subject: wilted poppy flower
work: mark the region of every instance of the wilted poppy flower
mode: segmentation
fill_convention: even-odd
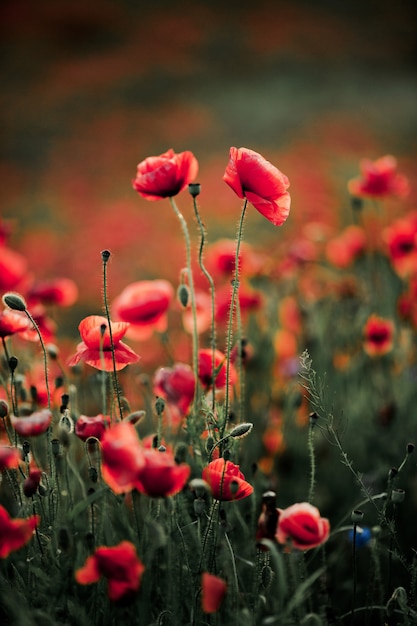
[[[189,465],[185,463],[177,464],[172,453],[167,451],[163,452],[155,449],[144,449],[143,453],[145,461],[144,466],[139,469],[135,484],[137,490],[151,497],[164,497],[174,495],[183,489],[189,477],[191,469]]]
[[[0,558],[7,558],[11,552],[18,550],[29,542],[32,537],[33,532],[40,522],[40,516],[34,515],[26,519],[20,518],[12,519],[5,508],[0,505]]]
[[[395,221],[383,231],[383,238],[386,243],[393,268],[398,275],[404,278],[417,273],[417,226],[414,218],[404,218]]]
[[[21,254],[5,246],[0,246],[0,291],[2,292],[14,289],[21,282],[25,275],[27,270],[27,261]]]
[[[204,571],[201,578],[202,592],[201,598],[202,602],[202,610],[206,613],[213,613],[217,612],[226,593],[227,587],[226,581],[219,577]]]
[[[43,409],[30,414],[32,415],[18,417],[14,415],[10,415],[10,419],[13,429],[21,436],[26,437],[37,436],[45,432],[51,424],[52,418],[52,412],[48,409]]]
[[[103,479],[116,494],[127,493],[136,487],[136,482],[139,471],[145,466],[145,457],[136,431],[133,425],[128,422],[121,422],[112,426],[104,432],[101,439],[102,457],[102,475]]]
[[[246,148],[239,148],[231,147],[229,161],[223,179],[233,190],[239,198],[245,198],[265,217],[274,225],[279,226],[285,222],[289,214],[290,208],[290,194],[286,191],[289,186],[288,178],[284,174],[258,153]]]
[[[92,315],[83,319],[80,323],[78,328],[83,341],[78,344],[76,353],[67,361],[69,366],[73,366],[77,364],[82,360],[89,365],[100,370],[109,371],[113,371],[113,360],[107,318],[103,316]],[[114,357],[117,370],[121,370],[129,364],[137,362],[140,358],[131,348],[121,341],[129,326],[127,322],[112,322],[111,325],[114,348]]]
[[[16,469],[19,465],[21,458],[21,454],[18,448],[6,445],[0,445],[0,472],[6,469]]]
[[[152,201],[175,196],[194,180],[198,172],[198,162],[194,155],[189,151],[179,153],[175,153],[171,148],[168,151],[158,156],[149,157],[138,164],[136,177],[133,181],[133,187],[142,197]]]
[[[33,327],[29,319],[25,314],[6,308],[0,312],[0,337],[3,338],[10,336],[17,333],[21,333]]]
[[[348,188],[350,193],[355,196],[365,196],[379,198],[392,195],[402,197],[406,196],[409,192],[409,183],[407,178],[403,175],[397,173],[397,161],[392,155],[387,155],[378,159],[374,162],[368,159],[363,159],[360,163],[361,177],[353,179],[348,182]]]
[[[45,305],[70,306],[78,299],[78,288],[74,281],[68,278],[58,278],[55,279],[40,281],[31,286],[27,293],[27,297],[29,301],[39,302]]]
[[[210,486],[213,497],[217,500],[226,501],[239,500],[245,498],[253,493],[253,488],[246,480],[238,465],[222,458],[219,458],[209,463],[202,471],[202,477]]]
[[[170,282],[161,279],[159,280],[152,280],[140,281],[132,283],[125,288],[115,300],[112,305],[112,313],[114,318],[130,324],[128,335],[134,339],[143,340],[149,338],[154,331],[163,332],[167,329],[168,318],[167,313],[172,300],[174,296],[174,289]]]
[[[364,351],[370,356],[380,356],[388,353],[393,348],[394,323],[390,320],[382,318],[375,314],[372,314],[367,321],[364,328]]]
[[[201,384],[207,389],[211,387],[213,383],[212,362],[212,349],[200,349],[198,355],[198,373]],[[215,350],[214,358],[215,356],[215,370],[217,373],[215,381],[215,385],[217,389],[223,388],[226,384],[226,357],[221,351]],[[232,364],[230,364],[229,373],[229,384],[235,384],[237,381],[237,374],[236,370]]]
[[[172,368],[160,368],[156,371],[153,382],[153,388],[155,395],[162,397],[174,412],[178,411],[182,417],[187,414],[194,397],[195,387],[195,383],[194,374],[191,367],[187,364],[181,363],[175,363]]]
[[[305,551],[318,546],[325,542],[329,536],[330,526],[328,519],[321,517],[319,510],[315,507],[308,503],[297,503],[283,510],[279,510],[279,515],[276,536],[277,541],[282,544],[288,544],[297,549]]]
[[[75,433],[82,441],[86,441],[89,437],[94,437],[100,440],[102,437],[106,429],[110,424],[110,416],[99,414],[95,416],[90,416],[80,415],[75,425]]]
[[[102,546],[98,547],[92,556],[88,557],[84,565],[74,573],[76,580],[79,584],[86,585],[98,582],[101,577],[108,578],[108,595],[111,601],[129,600],[138,591],[145,568],[137,555],[135,546],[130,541],[123,541],[117,545],[112,547]]]

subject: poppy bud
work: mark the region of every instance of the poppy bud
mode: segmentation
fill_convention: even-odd
[[[156,399],[155,404],[155,408],[158,416],[161,416],[165,408],[165,402],[162,398],[158,396]]]
[[[188,186],[188,190],[190,194],[193,198],[197,197],[200,194],[201,190],[201,185],[198,183],[190,183]]]
[[[9,413],[9,408],[8,403],[4,400],[0,400],[0,417],[4,419]]]
[[[19,294],[15,293],[7,293],[2,296],[3,303],[11,309],[23,312],[27,311],[27,306],[25,301],[23,297]]]
[[[94,483],[96,483],[98,479],[98,473],[96,468],[92,466],[90,466],[89,469],[89,476],[90,480]]]
[[[177,291],[177,296],[178,300],[183,308],[185,309],[187,307],[189,300],[189,289],[187,285],[185,284],[180,284]]]
[[[236,426],[230,431],[229,436],[238,439],[242,438],[248,435],[251,431],[253,427],[253,423],[243,423],[241,424]]]
[[[411,454],[414,450],[415,446],[413,443],[408,443],[406,448],[407,454]]]
[[[18,360],[15,356],[11,356],[8,362],[10,370],[13,373],[15,371],[18,365]]]
[[[103,262],[103,263],[107,263],[111,255],[111,252],[107,249],[106,249],[102,251],[101,254]]]
[[[268,589],[270,587],[273,577],[273,572],[270,566],[266,565],[262,568],[261,573],[261,582],[264,589]]]

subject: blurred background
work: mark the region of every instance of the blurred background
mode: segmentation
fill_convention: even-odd
[[[417,107],[415,2],[308,0],[211,1],[69,0],[3,0],[0,11],[1,49],[1,108],[0,187],[1,215],[13,226],[8,245],[24,253],[36,278],[67,276],[77,281],[85,314],[97,311],[100,302],[101,250],[108,247],[113,253],[110,286],[113,296],[131,280],[165,277],[176,281],[185,258],[181,232],[167,201],[148,203],[131,189],[138,161],[168,149],[193,151],[199,160],[202,191],[200,206],[210,242],[219,237],[234,237],[240,202],[222,180],[230,145],[249,147],[261,153],[290,177],[293,204],[285,235],[295,232],[304,221],[315,219],[336,226],[351,210],[345,181],[358,173],[360,158],[395,154],[402,172],[412,177],[417,149],[416,138]],[[249,213],[245,238],[252,243],[276,246],[283,235],[254,211]],[[187,219],[193,220],[191,198],[184,192],[179,201]]]

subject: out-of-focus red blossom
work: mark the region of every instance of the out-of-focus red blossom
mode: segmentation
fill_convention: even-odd
[[[208,348],[209,349],[200,349],[198,355],[198,373],[201,384],[207,389],[211,387],[213,383],[212,360],[212,349]],[[215,385],[216,389],[220,389],[226,386],[226,356],[220,351],[216,349],[214,354],[215,360],[215,371],[218,371],[215,380]],[[232,385],[237,382],[238,378],[236,370],[232,364],[229,365],[229,384]]]
[[[350,225],[341,232],[340,235],[330,240],[326,247],[326,255],[329,262],[336,267],[341,268],[346,268],[365,250],[366,244],[366,235],[364,231],[360,226],[354,225]]]
[[[83,441],[85,441],[92,436],[100,441],[105,431],[110,425],[110,416],[99,414],[95,416],[90,416],[80,415],[75,425],[75,434]]]
[[[276,226],[282,225],[288,217],[291,203],[290,195],[287,191],[289,184],[288,178],[284,174],[258,153],[250,149],[230,147],[229,161],[223,179],[233,190],[239,198],[245,198],[269,221]]]
[[[257,310],[262,306],[263,300],[262,294],[260,292],[248,287],[245,283],[241,283],[238,292],[238,298],[240,310],[243,317],[249,313]],[[224,286],[216,290],[216,307],[215,318],[218,323],[226,322],[228,318],[230,307],[231,293],[231,289],[229,285],[224,285]]]
[[[133,425],[128,422],[122,422],[114,425],[107,429],[102,436],[101,440],[102,456],[102,475],[103,479],[116,494],[127,493],[136,487],[137,478],[140,471],[145,465],[145,456],[136,431]]]
[[[211,489],[212,494],[215,499],[221,501],[231,501],[243,499],[253,493],[253,487],[245,480],[245,476],[240,470],[239,466],[224,458],[219,458],[209,463],[202,471],[202,478],[207,482]]]
[[[360,163],[361,177],[353,179],[348,182],[348,190],[352,195],[360,197],[364,196],[367,197],[382,198],[388,196],[406,197],[409,192],[409,181],[405,176],[397,172],[397,160],[390,154],[373,161],[364,158]]]
[[[15,289],[25,276],[27,271],[27,260],[19,253],[3,245],[0,248],[0,291],[6,291]]]
[[[103,371],[113,371],[113,361],[110,337],[108,326],[107,318],[103,316],[92,315],[83,319],[80,323],[78,328],[83,341],[78,344],[76,353],[66,362],[70,366],[76,366],[81,360],[89,365]],[[121,370],[129,364],[137,362],[140,358],[131,348],[121,341],[129,326],[127,322],[111,322],[111,326],[114,349],[114,357],[117,370]],[[102,333],[102,328],[105,328],[104,333]]]
[[[168,151],[158,156],[149,157],[142,161],[138,164],[136,177],[133,181],[133,187],[140,195],[148,200],[154,201],[174,196],[181,192],[186,186],[194,180],[198,172],[198,162],[194,155],[189,151],[179,153],[175,153],[171,148]]]
[[[397,306],[400,317],[405,320],[411,322],[412,325],[417,328],[417,275],[409,280],[407,292],[403,293],[399,298]]]
[[[201,578],[202,592],[201,597],[203,612],[208,614],[217,612],[220,607],[227,590],[227,585],[226,581],[219,577],[204,571]]]
[[[111,601],[117,602],[124,600],[131,600],[136,593],[140,589],[141,578],[145,569],[137,554],[135,546],[130,541],[123,541],[117,545],[112,547],[102,546],[98,547],[92,556],[88,557],[84,565],[75,572],[75,579],[79,584],[86,585],[94,583],[99,581],[102,576],[108,579],[108,595]]]
[[[49,317],[42,304],[38,304],[31,307],[31,314],[38,327],[44,342],[50,343],[55,341],[56,333],[56,324],[50,316]],[[19,336],[27,341],[38,342],[39,340],[39,335],[31,323],[28,328],[20,333]]]
[[[208,270],[213,277],[225,278],[229,279],[234,275],[236,254],[236,242],[231,239],[220,239],[206,248],[205,259],[205,264]],[[263,266],[264,260],[260,255],[256,253],[250,245],[245,242],[241,242],[239,253],[239,275],[249,277],[257,274]]]
[[[0,558],[7,558],[11,552],[18,550],[29,542],[33,535],[33,532],[40,522],[40,516],[34,515],[28,518],[18,518],[12,519],[5,508],[0,505]]]
[[[159,368],[154,375],[153,384],[153,390],[156,396],[160,396],[165,399],[170,408],[178,411],[182,418],[187,414],[194,397],[195,387],[194,374],[191,367],[187,364],[181,363],[175,363],[172,368]]]
[[[297,335],[302,331],[302,315],[297,298],[291,295],[282,297],[279,304],[278,315],[279,321],[282,327],[292,332]]]
[[[35,412],[28,416],[23,416],[19,417],[14,415],[10,415],[10,420],[13,428],[20,436],[27,437],[38,436],[46,431],[50,425],[52,420],[52,412],[48,409],[44,409]]]
[[[398,275],[404,278],[417,274],[417,225],[414,214],[407,217],[397,220],[389,226],[385,228],[382,235],[388,249],[388,253],[393,267]]]
[[[57,278],[55,279],[36,282],[28,289],[27,297],[29,304],[38,302],[44,305],[70,306],[75,303],[78,297],[78,288],[75,282],[68,278]]]
[[[6,308],[0,312],[0,337],[3,338],[13,335],[17,333],[22,333],[27,330],[32,328],[32,325],[28,317],[23,313]]]
[[[42,470],[32,465],[29,469],[28,475],[24,481],[23,486],[23,492],[26,497],[33,497],[38,489],[42,475]]]
[[[161,451],[153,449],[144,449],[143,454],[144,454],[145,464],[138,472],[136,479],[135,486],[137,490],[151,497],[165,497],[174,495],[183,489],[189,477],[191,469],[189,465],[185,463],[176,464],[173,454],[168,451]]]
[[[207,293],[200,290],[196,290],[195,293],[196,317],[196,325],[198,334],[201,334],[208,330],[211,326],[212,319],[211,306],[211,296]],[[186,308],[182,314],[182,320],[184,328],[189,334],[192,334],[194,329],[194,323],[193,314],[191,306],[191,302],[190,301]]]
[[[21,458],[21,454],[18,448],[13,447],[6,445],[0,445],[0,472],[6,469],[16,469],[19,465]]]
[[[163,279],[134,282],[127,286],[114,301],[112,305],[112,313],[115,319],[131,324],[126,334],[130,337],[139,340],[145,340],[152,336],[154,331],[162,332],[166,331],[168,323],[168,317],[167,312],[174,296],[174,289],[170,282]]]
[[[368,319],[364,327],[364,351],[370,356],[381,356],[386,354],[391,351],[393,347],[394,331],[395,327],[393,321],[389,319],[385,319],[373,313]]]
[[[279,515],[276,534],[276,538],[279,543],[289,545],[299,550],[305,551],[321,545],[328,539],[330,531],[330,524],[328,519],[321,517],[319,510],[315,507],[308,503],[297,503],[283,510],[279,509]]]

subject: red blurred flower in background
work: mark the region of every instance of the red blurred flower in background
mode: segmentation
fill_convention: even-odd
[[[218,611],[227,590],[227,585],[226,581],[219,577],[204,571],[201,578],[202,592],[201,599],[203,612],[208,613],[214,613]]]
[[[25,277],[27,270],[27,261],[21,254],[5,246],[1,245],[0,248],[0,290],[1,292],[15,289],[23,279]]]
[[[133,181],[133,187],[142,197],[152,201],[175,196],[194,180],[198,172],[198,162],[194,155],[189,151],[179,153],[175,153],[171,148],[168,151],[158,156],[149,157],[138,164],[136,177]]]
[[[325,542],[329,536],[330,526],[328,519],[321,517],[319,510],[315,507],[308,503],[297,503],[283,510],[278,509],[279,515],[276,536],[277,541],[282,544],[288,544],[297,549],[305,551],[318,546]]]
[[[113,371],[113,360],[110,337],[108,326],[107,318],[103,316],[92,315],[83,319],[80,323],[78,328],[83,341],[78,344],[76,353],[66,363],[70,366],[77,365],[81,360],[91,366],[104,371]],[[141,358],[131,348],[121,341],[129,326],[127,322],[112,322],[111,326],[114,349],[114,357],[117,370],[121,370],[129,364],[136,362]]]
[[[226,501],[239,500],[245,498],[253,493],[253,487],[245,480],[245,476],[240,470],[239,466],[223,458],[219,458],[209,463],[202,471],[202,477],[210,486],[213,498],[220,501]]]
[[[34,496],[40,484],[41,479],[42,475],[42,470],[32,464],[29,469],[28,475],[24,481],[23,486],[23,491],[25,496],[29,498]]]
[[[241,314],[244,316],[251,312],[258,310],[262,306],[263,298],[261,292],[257,291],[249,287],[245,283],[241,283],[239,287],[238,296],[238,300]],[[222,323],[227,321],[229,315],[231,295],[231,288],[228,284],[216,290],[216,305],[215,318],[217,322]]]
[[[172,300],[174,296],[174,289],[170,282],[160,278],[160,280],[150,280],[134,282],[127,286],[114,301],[112,305],[112,313],[114,318],[123,322],[128,322],[130,325],[127,335],[135,339],[144,340],[150,337],[154,331],[163,332],[167,329],[168,319],[167,313]]]
[[[276,226],[282,225],[288,217],[290,209],[290,195],[287,191],[289,184],[288,178],[284,174],[258,153],[246,148],[239,148],[231,147],[229,161],[223,179],[233,190],[239,198],[245,198],[267,219]]]
[[[145,568],[137,555],[135,546],[130,541],[123,541],[117,545],[112,547],[102,546],[98,547],[92,556],[88,557],[84,565],[74,573],[76,580],[79,584],[86,585],[98,582],[101,577],[107,578],[108,582],[108,595],[111,601],[131,600],[139,589],[143,573]]]
[[[0,445],[0,473],[5,469],[16,469],[19,465],[21,458],[21,453],[18,448],[5,445]]]
[[[370,356],[381,356],[386,354],[392,350],[394,334],[394,325],[393,320],[385,319],[375,314],[372,314],[367,321],[364,328],[364,351]]]
[[[75,433],[82,441],[86,441],[89,437],[96,437],[99,441],[102,437],[105,431],[110,425],[110,416],[99,414],[95,416],[90,416],[80,415],[75,425]]]
[[[352,179],[348,183],[348,187],[349,191],[352,195],[360,197],[365,196],[379,198],[391,196],[405,197],[409,192],[409,183],[407,178],[403,175],[397,173],[397,160],[389,154],[374,161],[363,159],[360,163],[361,177]]]
[[[21,333],[33,328],[33,327],[29,319],[25,314],[6,308],[0,312],[0,337],[3,338],[10,336],[16,333]]]
[[[75,303],[78,297],[78,288],[74,281],[68,278],[57,278],[55,279],[35,282],[28,290],[27,297],[29,303],[36,302],[46,305],[69,306]]]
[[[176,464],[173,454],[168,451],[160,451],[152,448],[143,450],[145,465],[138,472],[135,484],[137,490],[151,497],[165,497],[174,495],[183,489],[189,477],[191,469],[189,465],[185,463]]]
[[[409,215],[395,221],[389,226],[385,228],[382,235],[388,249],[388,253],[393,267],[397,274],[403,278],[417,274],[417,226],[416,213],[414,212]]]
[[[133,425],[128,422],[121,422],[112,426],[104,432],[101,439],[102,457],[102,475],[103,479],[116,494],[129,492],[136,487],[137,476],[139,472],[145,465],[145,458],[143,450],[136,431]]]
[[[11,552],[18,550],[29,542],[35,529],[38,525],[40,521],[40,516],[36,515],[30,517],[26,519],[12,519],[5,508],[0,505],[0,558],[7,558]]]
[[[330,263],[339,268],[346,268],[365,250],[366,244],[366,235],[364,229],[356,225],[351,225],[346,228],[336,237],[335,237],[328,242],[326,248],[326,256]]]
[[[198,373],[201,384],[208,390],[213,384],[212,359],[212,349],[208,348],[206,349],[200,349],[198,355]],[[215,378],[215,385],[216,389],[222,389],[226,384],[226,356],[220,351],[216,349],[214,354],[215,358],[215,363],[214,361],[216,375]],[[237,382],[238,378],[236,370],[232,364],[230,364],[229,373],[229,384],[234,384]]]
[[[175,363],[172,368],[159,368],[156,372],[153,381],[153,390],[156,396],[161,396],[166,401],[170,409],[174,413],[173,417],[181,418],[187,415],[190,406],[194,398],[195,386],[194,374],[191,367],[187,364],[181,363]]]
[[[17,433],[22,436],[25,437],[37,436],[44,433],[50,425],[52,420],[52,412],[48,409],[44,409],[35,412],[28,416],[23,416],[19,417],[14,415],[10,415],[10,419],[12,426]]]

